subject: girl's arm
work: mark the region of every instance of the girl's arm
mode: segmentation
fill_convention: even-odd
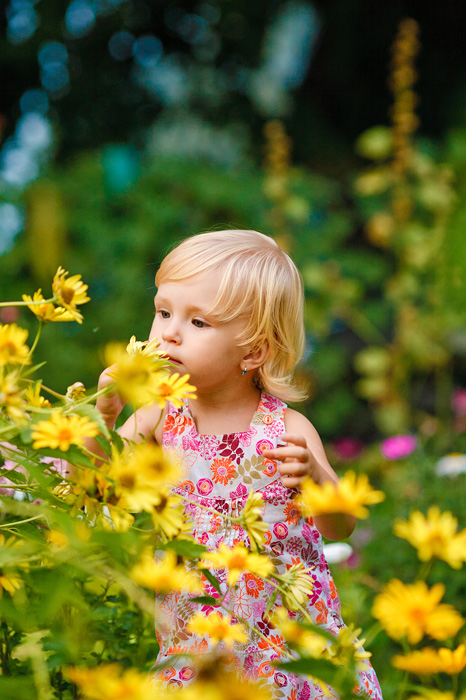
[[[267,458],[278,460],[282,462],[278,468],[282,476],[282,483],[289,488],[295,487],[299,488],[304,478],[309,477],[316,483],[320,485],[327,481],[332,481],[335,485],[339,480],[337,475],[328,462],[323,445],[317,432],[312,424],[300,413],[292,409],[287,409],[285,416],[285,426],[286,432],[281,438],[284,442],[288,443],[286,447],[279,447],[272,450],[264,450],[263,455]],[[323,536],[331,540],[338,540],[346,538],[353,532],[356,522],[356,518],[343,514],[314,515],[315,525]]]
[[[139,442],[152,435],[157,442],[161,443],[162,431],[162,410],[155,405],[145,406],[139,409],[127,419],[125,423],[117,431],[123,439]],[[119,395],[115,392],[99,397],[96,403],[96,407],[101,414],[108,428],[113,429],[117,419],[124,407],[124,403]],[[93,439],[89,438],[85,442],[84,446],[94,454],[102,457],[102,461],[107,459],[105,453]],[[113,379],[108,375],[109,367],[99,376],[98,391],[113,384]]]

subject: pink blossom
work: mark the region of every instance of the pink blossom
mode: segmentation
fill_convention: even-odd
[[[414,436],[408,435],[399,435],[388,438],[381,443],[381,452],[386,459],[395,460],[404,458],[410,455],[416,448],[417,444],[417,440]]]
[[[456,416],[466,416],[466,388],[461,388],[461,387],[454,390],[452,396],[452,409]]]
[[[343,437],[337,439],[332,443],[332,447],[337,457],[343,461],[351,460],[357,458],[362,452],[364,445],[360,440],[353,438]]]

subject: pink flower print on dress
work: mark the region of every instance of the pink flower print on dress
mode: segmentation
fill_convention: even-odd
[[[219,438],[214,435],[202,435],[200,441],[199,454],[206,459],[210,459],[215,456],[220,444]]]
[[[184,681],[187,681],[192,679],[195,675],[195,669],[191,666],[187,666],[183,668],[182,668],[179,673],[179,678]]]
[[[291,537],[288,541],[287,545],[287,549],[290,554],[295,556],[299,554],[301,552],[302,544],[302,539],[296,536],[295,537]]]
[[[182,436],[182,445],[184,450],[193,450],[199,452],[200,445],[199,438],[194,427],[192,427],[190,431],[186,434]]]
[[[301,516],[301,510],[298,504],[293,501],[289,501],[286,505],[284,511],[285,519],[287,523],[297,524],[299,519]]]
[[[270,440],[262,439],[256,443],[256,451],[258,455],[262,455],[262,452],[267,449],[273,449],[273,444]]]
[[[210,494],[213,488],[213,483],[210,479],[204,478],[203,478],[198,481],[197,486],[197,492],[203,496],[206,496]]]
[[[270,424],[265,426],[264,433],[271,438],[276,437],[284,433],[284,426],[281,420],[275,420]]]
[[[276,473],[278,468],[276,462],[272,460],[265,460],[263,463],[264,467],[265,468],[261,470],[264,475],[270,477],[274,476]]]
[[[248,490],[246,486],[242,483],[240,483],[237,488],[236,490],[230,492],[229,496],[233,499],[237,499],[239,500],[246,499],[248,494]]]
[[[247,432],[238,433],[238,438],[241,445],[246,447],[250,446],[252,441],[252,437],[257,434],[257,430],[251,425]]]
[[[287,678],[284,673],[277,671],[279,672],[275,672],[274,677],[274,681],[278,687],[283,687],[287,685]]]
[[[306,523],[303,525],[302,532],[303,537],[308,544],[315,543],[319,542],[319,534],[317,530]]]
[[[276,523],[273,527],[273,531],[276,537],[281,540],[286,538],[288,534],[288,528],[286,524],[282,522],[278,523]]]
[[[221,458],[219,459],[214,459],[210,467],[213,475],[212,478],[215,483],[220,483],[225,485],[232,479],[235,474],[235,467],[231,460],[227,458]]]
[[[169,681],[172,677],[176,675],[176,672],[173,666],[169,666],[165,668],[160,672],[160,678],[165,681]]]
[[[245,573],[244,577],[247,593],[257,599],[259,596],[259,592],[264,589],[264,584],[263,580],[259,577],[249,573]]]
[[[266,408],[271,411],[274,411],[281,407],[282,403],[280,400],[272,396],[263,394],[263,398],[262,405]]]

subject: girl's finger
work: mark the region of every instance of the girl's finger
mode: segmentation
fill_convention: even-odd
[[[308,454],[308,448],[305,446],[291,446],[287,447],[281,447],[269,450],[264,450],[262,453],[263,456],[267,458],[276,459],[282,461],[287,458],[292,458],[301,461],[306,461]]]
[[[301,463],[286,463],[278,465],[278,470],[282,475],[286,475],[290,474],[292,476],[301,475],[305,474],[304,473],[303,467]]]
[[[302,447],[308,447],[305,438],[301,435],[297,435],[284,433],[280,436],[280,440],[289,443]]]

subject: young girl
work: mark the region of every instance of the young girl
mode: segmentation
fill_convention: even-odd
[[[181,374],[188,373],[197,390],[197,400],[186,400],[179,410],[168,404],[160,421],[160,409],[153,405],[137,410],[138,434],[152,437],[180,459],[186,476],[176,492],[189,498],[188,508],[195,525],[195,538],[213,550],[222,543],[232,547],[239,542],[251,546],[246,532],[200,506],[237,517],[251,489],[262,494],[265,505],[263,520],[269,525],[265,550],[280,574],[299,561],[311,572],[314,587],[305,607],[315,622],[336,634],[343,626],[338,597],[323,552],[321,535],[334,540],[349,536],[355,525],[353,517],[325,515],[306,520],[301,517],[293,499],[304,477],[310,477],[319,484],[339,479],[328,462],[317,432],[305,416],[287,407],[285,402],[303,399],[293,380],[293,370],[302,356],[304,341],[302,284],[296,266],[271,238],[254,231],[231,230],[200,234],[184,241],[164,259],[156,276],[155,317],[149,337],[159,339],[160,347]],[[272,590],[260,577],[245,573],[230,592],[228,604],[233,613],[261,631],[262,637],[253,632],[246,643],[234,642],[233,662],[248,678],[267,679],[276,697],[303,700],[323,697],[321,687],[306,677],[298,677],[275,670],[270,661],[277,657],[276,647],[266,641],[277,635],[264,613]],[[159,631],[160,653],[157,663],[168,662],[174,654],[190,653],[190,658],[174,657],[161,676],[172,685],[181,686],[195,675],[191,655],[209,651],[209,640],[189,632],[188,621],[200,609],[208,615],[213,609],[192,603],[188,594],[173,592],[159,601],[165,627]],[[380,688],[371,665],[366,661],[359,675],[359,692],[381,700]],[[118,396],[101,398],[97,404],[110,426],[122,407]],[[119,430],[124,437],[134,437],[134,416]],[[226,591],[226,571],[214,571]],[[111,381],[105,371],[101,378],[100,387]]]

